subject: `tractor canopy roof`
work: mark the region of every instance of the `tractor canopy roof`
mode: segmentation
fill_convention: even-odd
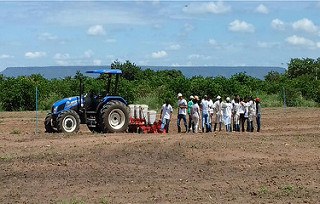
[[[117,75],[118,74],[122,74],[122,71],[118,69],[103,69],[99,70],[94,70],[86,71],[86,73],[90,73],[103,74],[113,74]]]

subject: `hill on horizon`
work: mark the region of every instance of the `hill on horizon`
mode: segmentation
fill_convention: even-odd
[[[149,69],[156,71],[161,70],[173,70],[171,69],[180,70],[186,77],[190,78],[195,76],[212,77],[222,76],[228,78],[236,74],[240,73],[244,73],[248,75],[259,79],[263,79],[269,72],[274,71],[283,74],[286,69],[281,67],[254,66],[179,66],[175,67],[163,66],[141,66],[142,70]],[[9,67],[4,70],[0,73],[1,74],[7,77],[29,76],[33,74],[39,74],[48,79],[59,78],[64,78],[69,76],[73,77],[78,71],[83,74],[87,76],[91,76],[93,75],[84,73],[89,70],[100,69],[110,69],[110,66],[45,66],[43,67]]]

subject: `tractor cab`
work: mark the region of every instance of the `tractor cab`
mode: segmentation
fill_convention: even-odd
[[[62,132],[69,133],[76,132],[80,129],[80,124],[87,124],[88,128],[93,132],[123,132],[127,130],[129,121],[129,115],[126,101],[120,96],[118,96],[118,88],[120,76],[123,71],[116,69],[106,69],[102,70],[96,70],[88,71],[85,73],[97,74],[101,75],[97,78],[106,80],[106,93],[102,95],[98,95],[92,92],[83,94],[84,86],[80,79],[80,83],[79,96],[71,97],[59,100],[53,104],[51,113],[48,114],[45,120],[45,126],[46,132]]]

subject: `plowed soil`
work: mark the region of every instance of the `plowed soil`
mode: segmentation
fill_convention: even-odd
[[[81,126],[79,134],[52,134],[44,133],[43,120],[45,112],[39,114],[38,132],[36,129],[36,112],[0,112],[0,203],[320,203],[320,109],[310,108],[274,109],[263,109],[262,122],[262,131],[250,133],[222,132],[194,134],[188,133],[177,134],[175,118],[171,124],[171,132],[167,134],[94,134],[89,131],[86,126]]]

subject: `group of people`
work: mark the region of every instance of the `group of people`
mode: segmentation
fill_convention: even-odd
[[[232,100],[227,96],[224,101],[219,95],[214,101],[206,95],[205,95],[201,101],[198,96],[190,96],[188,103],[180,92],[178,95],[178,114],[177,121],[178,133],[182,132],[181,123],[182,119],[185,128],[185,132],[189,132],[198,133],[199,130],[205,132],[222,131],[222,124],[224,124],[226,132],[230,132],[234,131],[239,132],[241,131],[254,132],[254,121],[258,132],[260,131],[261,125],[261,110],[260,99],[251,97],[240,98],[240,96],[235,96]],[[169,126],[172,116],[173,109],[168,100],[161,108],[161,116],[162,124],[161,129],[165,130],[168,134],[169,130]],[[201,121],[201,127],[199,126]],[[187,115],[188,117],[188,123],[187,120]]]

